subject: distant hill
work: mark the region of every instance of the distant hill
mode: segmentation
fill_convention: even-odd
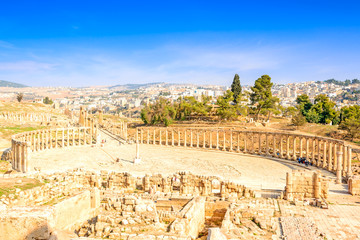
[[[133,84],[117,85],[109,87],[111,90],[111,88],[115,88],[122,87],[126,89],[137,89],[141,87],[147,87],[153,85],[164,84],[164,82],[154,82],[154,83],[138,84]]]
[[[0,87],[8,87],[21,88],[28,87],[28,86],[21,84],[7,81],[3,80],[0,80]]]

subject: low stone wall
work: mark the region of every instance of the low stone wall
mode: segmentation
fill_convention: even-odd
[[[204,226],[205,220],[205,197],[196,197],[187,204],[180,212],[182,214],[182,218],[177,218],[170,226],[170,232],[180,236],[189,236],[193,239],[196,239]]]
[[[57,229],[61,229],[65,230],[70,229],[74,229],[78,225],[89,219],[96,216],[96,211],[98,207],[100,207],[100,191],[96,188],[91,192],[88,190],[82,193],[70,198],[64,200],[54,206],[54,225]]]
[[[292,201],[296,199],[299,200],[303,200],[306,198],[313,198],[318,199],[322,198],[327,199],[328,195],[329,184],[329,180],[321,176],[320,172],[316,172],[301,170],[295,170],[287,173],[286,181],[285,194],[285,199]]]
[[[354,176],[350,178],[349,178],[348,182],[349,192],[350,194],[355,195],[360,195],[360,176]]]
[[[296,161],[300,157],[304,157],[308,160],[315,166],[334,172],[340,171],[341,176],[351,176],[352,172],[351,168],[352,152],[351,146],[345,145],[344,141],[321,137],[296,134],[272,132],[249,131],[245,131],[221,128],[174,128],[152,127],[142,127],[137,129],[135,136],[136,141],[143,144],[150,144],[170,146],[176,146],[207,149],[220,150],[232,152],[238,152],[264,156],[268,156]],[[342,158],[340,159],[338,152],[342,154]]]
[[[97,210],[100,206],[100,197],[99,190],[93,188],[92,192],[88,190],[82,193],[67,199],[53,206],[29,207],[13,207],[0,210],[0,240],[6,240],[10,239],[14,240],[33,239],[48,239],[54,232],[54,230],[72,230],[85,221],[96,216]]]
[[[99,174],[91,172],[84,172],[80,174],[77,172],[72,175],[73,181],[86,185],[97,187],[102,187],[113,190],[132,191],[140,190],[151,193],[159,192],[170,193],[177,193],[186,195],[190,194],[199,196],[217,196],[227,198],[254,197],[254,192],[242,185],[226,181],[222,181],[219,177],[211,176],[200,176],[189,173],[181,172],[168,176],[156,175],[140,177],[135,177],[127,173],[121,173],[103,171]]]
[[[60,148],[74,146],[86,145],[96,143],[97,129],[90,127],[81,127],[77,128],[66,128],[54,129],[40,130],[22,133],[12,136],[12,144],[11,148],[12,158],[11,156],[13,169],[23,172],[28,172],[32,170],[31,161],[31,154],[32,152],[55,148]]]

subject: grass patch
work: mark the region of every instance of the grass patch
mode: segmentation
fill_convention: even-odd
[[[38,180],[34,180],[33,182],[29,182],[11,185],[9,186],[4,186],[0,187],[0,197],[5,194],[6,195],[13,193],[15,193],[17,187],[18,188],[22,190],[22,191],[30,189],[44,185],[44,183],[42,183]]]
[[[43,129],[48,127],[46,126],[38,126],[34,127],[32,126],[22,127],[21,125],[17,125],[15,126],[8,126],[0,127],[0,131],[2,134],[4,138],[9,138],[13,135],[20,133],[32,131]]]

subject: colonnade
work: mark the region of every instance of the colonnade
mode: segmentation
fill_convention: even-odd
[[[145,144],[150,144],[187,147],[194,148],[213,149],[234,152],[238,152],[257,155],[268,156],[296,161],[299,158],[305,157],[313,165],[341,175],[339,176],[352,176],[351,168],[352,150],[351,146],[345,145],[344,141],[321,137],[286,133],[250,131],[246,131],[227,129],[177,128],[145,127],[137,128],[136,140],[140,143]]]
[[[11,148],[12,160],[12,168],[19,171],[23,172],[27,172],[31,170],[31,153],[33,152],[47,150],[45,149],[61,148],[73,146],[87,145],[91,144],[96,143],[97,129],[93,129],[89,127],[81,127],[77,128],[68,128],[52,129],[40,130],[22,133],[12,136],[12,144]]]
[[[23,122],[21,121],[32,122],[50,122],[51,120],[51,114],[43,113],[25,113],[5,112],[1,112],[0,115],[0,119],[2,119],[12,121],[16,121]]]

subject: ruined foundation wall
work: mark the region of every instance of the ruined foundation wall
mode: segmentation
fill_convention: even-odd
[[[54,206],[54,224],[57,229],[71,229],[77,226],[75,224],[80,224],[87,220],[92,218],[96,216],[96,210],[100,205],[100,201],[96,204],[91,203],[100,198],[98,190],[95,197],[96,198],[92,198],[92,194],[88,189],[87,191],[65,200],[59,203]]]
[[[47,211],[31,208],[16,208],[14,209],[8,209],[5,211],[0,211],[0,240],[9,240],[40,239],[48,239],[50,235],[51,229],[48,223],[51,219],[51,211]]]
[[[205,222],[205,197],[197,197],[192,200],[181,210],[182,218],[178,218],[171,224],[170,228],[170,232],[182,236],[189,236],[193,239],[196,239],[203,227]]]
[[[322,198],[327,199],[328,195],[329,183],[328,179],[321,176],[320,172],[316,172],[301,170],[295,170],[287,173],[286,181],[285,194],[285,199],[289,200],[291,201],[295,199],[302,200],[306,198],[315,198],[317,199]]]
[[[349,193],[353,195],[360,195],[360,177],[358,176],[351,176],[353,177],[349,178],[348,183],[349,189]]]

